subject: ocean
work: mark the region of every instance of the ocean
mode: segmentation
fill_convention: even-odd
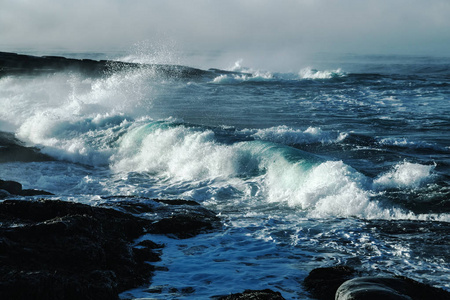
[[[225,73],[207,68],[204,76],[166,76],[150,68],[112,70],[97,78],[70,71],[30,75],[7,75],[0,78],[0,130],[14,133],[17,138],[51,156],[56,161],[40,162],[12,162],[0,164],[0,179],[20,181],[26,188],[44,189],[57,195],[52,198],[98,205],[126,195],[137,202],[152,198],[195,200],[219,215],[224,225],[222,229],[184,240],[154,235],[146,237],[166,245],[152,281],[147,286],[123,293],[121,297],[164,299],[207,299],[212,296],[241,292],[246,289],[270,289],[280,292],[287,299],[309,299],[301,283],[312,269],[346,264],[367,275],[401,275],[450,291],[450,57],[386,55],[342,55],[334,58],[323,54],[317,56],[310,66],[289,72],[262,70],[238,60]],[[81,53],[70,56],[99,59],[103,55]],[[140,57],[122,56],[123,61],[136,61]]]

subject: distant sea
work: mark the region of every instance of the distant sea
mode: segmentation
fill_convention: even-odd
[[[25,188],[39,188],[56,194],[55,198],[97,205],[123,195],[134,196],[135,201],[144,201],[148,198],[181,199],[194,200],[219,214],[224,224],[224,229],[184,240],[152,235],[152,240],[167,244],[150,286],[123,293],[127,297],[166,299],[201,299],[246,289],[270,289],[281,292],[286,299],[308,299],[301,283],[312,269],[343,264],[352,266],[365,274],[403,275],[450,291],[450,57],[344,55],[336,59],[321,54],[307,67],[288,73],[272,72],[238,62],[227,73],[193,78],[160,75],[150,69],[118,70],[96,79],[72,72],[60,72],[36,76],[5,76],[0,78],[0,130],[16,133],[16,137],[56,159],[50,162],[6,163],[0,165],[0,178],[22,182]],[[68,57],[99,59],[109,58],[103,53],[60,53]],[[135,61],[138,57],[115,55],[118,60]]]

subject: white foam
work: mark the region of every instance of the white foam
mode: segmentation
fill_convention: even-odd
[[[411,212],[394,207],[383,207],[373,198],[380,192],[393,185],[401,187],[414,187],[429,179],[433,166],[425,166],[417,164],[403,163],[396,167],[394,171],[384,174],[374,181],[366,177],[341,161],[325,161],[296,149],[264,141],[241,142],[230,145],[217,143],[214,131],[188,127],[171,123],[153,123],[136,127],[121,138],[118,154],[112,156],[112,169],[116,172],[145,172],[157,177],[168,185],[176,184],[180,186],[187,184],[191,187],[180,191],[184,197],[205,201],[213,200],[215,204],[226,208],[239,206],[248,208],[260,206],[264,202],[274,205],[288,206],[292,209],[307,213],[311,217],[356,217],[368,219],[380,218],[385,219],[447,219],[445,215],[416,215]],[[308,132],[319,133],[320,131],[309,128]],[[207,182],[206,186],[199,182]]]
[[[424,165],[416,163],[411,163],[405,161],[394,166],[392,170],[379,176],[379,177],[374,180],[373,184],[375,189],[396,188],[416,188],[420,186],[426,182],[432,179],[433,175],[432,171],[433,171],[436,165]]]
[[[274,79],[274,75],[272,73],[268,72],[253,72],[255,73],[247,74],[224,74],[220,75],[213,79],[212,83],[221,84],[228,84],[240,82],[251,82],[268,81]]]
[[[262,140],[285,144],[289,145],[296,144],[321,143],[325,144],[332,143],[336,143],[340,142],[346,138],[347,134],[345,133],[334,132],[324,131],[318,127],[309,127],[305,130],[295,129],[282,125],[284,126],[280,126],[256,130],[253,134],[249,129],[244,132],[250,133],[253,138]]]
[[[232,67],[227,69],[232,72],[236,72],[239,74],[224,74],[220,75],[213,79],[212,83],[221,84],[228,84],[244,82],[255,82],[268,81],[276,79],[276,76],[272,72],[260,70],[256,70],[242,66],[243,59],[236,61]]]
[[[341,69],[331,70],[320,71],[312,68],[310,67],[306,67],[308,68],[303,68],[299,73],[299,77],[302,79],[330,79],[332,78],[345,76],[345,74]]]
[[[213,79],[212,83],[228,84],[249,81],[270,81],[274,80],[295,81],[306,79],[328,79],[346,76],[346,73],[341,70],[343,69],[327,70],[322,71],[308,67],[301,69],[297,74],[293,73],[275,73],[246,67],[242,66],[243,59],[236,61],[232,67],[228,68],[229,71],[241,73],[239,74],[222,74]]]
[[[226,178],[240,175],[249,165],[248,157],[240,150],[238,145],[227,146],[216,143],[214,139],[214,133],[209,130],[198,130],[180,126],[168,128],[161,128],[144,125],[131,131],[121,139],[118,154],[112,157],[113,170],[121,172],[147,172],[156,173],[178,181],[191,181],[212,179],[219,177]]]
[[[438,145],[433,143],[429,143],[422,141],[413,141],[409,140],[406,138],[384,138],[379,141],[380,144],[390,146],[394,146],[405,147],[415,149],[432,149],[442,151],[448,151],[449,147],[442,147]]]
[[[370,217],[384,213],[379,208],[376,202],[370,201],[370,194],[365,188],[367,179],[362,175],[340,161],[327,161],[308,169],[303,168],[301,164],[288,165],[279,162],[275,163],[268,169],[266,181],[268,192],[268,200],[274,202],[285,202],[292,207],[308,211],[310,216],[315,217],[321,217],[338,216],[342,217],[351,216]]]
[[[0,118],[17,133],[18,137],[31,145],[42,147],[42,151],[57,158],[89,164],[107,164],[110,153],[110,143],[124,126],[122,122],[146,115],[151,107],[151,100],[153,74],[151,70],[125,70],[102,78],[92,79],[69,73],[60,73],[46,76],[28,77],[13,77],[0,80],[0,105],[6,109],[0,111]]]

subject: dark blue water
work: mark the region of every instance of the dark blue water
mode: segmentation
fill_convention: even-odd
[[[220,214],[226,227],[221,231],[186,240],[172,240],[165,237],[151,236],[167,245],[160,266],[170,271],[157,271],[152,283],[147,287],[126,293],[137,298],[196,299],[248,289],[270,288],[281,292],[286,299],[307,298],[300,281],[314,268],[346,263],[366,274],[398,274],[448,289],[450,214],[450,60],[446,58],[391,56],[343,56],[336,59],[319,54],[308,68],[288,73],[278,73],[235,66],[229,74],[212,73],[199,78],[163,77],[150,70],[123,70],[93,79],[76,73],[60,73],[37,76],[4,77],[0,79],[0,130],[13,132],[21,139],[56,158],[56,162],[30,163],[9,163],[0,165],[0,177],[22,182],[26,188],[41,188],[57,194],[58,198],[95,204],[105,201],[101,196],[134,195],[137,201],[145,201],[145,197],[193,199]]]

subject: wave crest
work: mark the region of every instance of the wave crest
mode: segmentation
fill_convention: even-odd
[[[393,169],[381,175],[376,179],[374,181],[374,189],[391,188],[416,188],[428,181],[432,179],[433,175],[432,171],[433,171],[436,165],[424,165],[416,163],[411,163],[405,161],[394,166]]]
[[[340,68],[335,70],[330,70],[320,71],[316,69],[310,68],[312,67],[308,67],[303,69],[299,71],[299,77],[302,79],[329,79],[333,78],[342,77],[346,75]]]
[[[309,127],[303,131],[299,129],[294,129],[284,125],[280,126],[264,129],[252,130],[246,130],[254,139],[269,141],[289,145],[302,144],[317,143],[328,144],[333,143],[337,143],[343,141],[347,137],[348,133],[323,131],[320,127]]]

